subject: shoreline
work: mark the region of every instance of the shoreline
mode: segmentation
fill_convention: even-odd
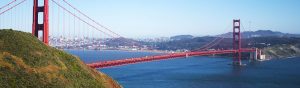
[[[85,51],[120,51],[133,52],[146,52],[159,53],[172,53],[172,51],[158,50],[97,50],[89,49],[85,49]],[[58,49],[61,50],[84,50],[82,49]]]

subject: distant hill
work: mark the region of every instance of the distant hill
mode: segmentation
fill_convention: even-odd
[[[132,39],[124,38],[115,38],[113,39],[112,39],[105,41],[105,44],[111,46],[115,47],[120,46],[131,46],[136,45],[134,46],[139,46],[142,44],[140,42]]]
[[[267,47],[262,49],[263,51],[263,55],[264,53],[267,57],[268,58],[282,58],[295,57],[299,57],[300,55],[300,45],[299,43],[297,44],[286,44],[278,45],[270,47]]]
[[[45,45],[40,41],[29,33],[22,32],[10,30],[0,30],[0,88],[120,88],[120,85],[111,78],[103,73],[100,72],[85,65],[79,58],[62,51],[56,49]]]
[[[257,31],[248,31],[242,32],[242,38],[246,38],[259,37],[300,37],[300,34],[292,34],[279,32],[268,30],[259,30]],[[232,38],[232,32],[228,32],[228,33],[217,35],[218,36],[226,36],[226,38]]]
[[[194,50],[200,48],[205,45],[216,39],[221,39],[217,37],[209,37],[205,36],[207,37],[197,37],[190,39],[177,40],[165,42],[162,42],[155,45],[157,45],[157,49],[162,50],[183,50],[185,49],[190,50]],[[248,48],[255,47],[262,48],[276,45],[291,44],[296,44],[300,43],[300,38],[294,37],[278,37],[271,36],[267,37],[258,37],[246,38],[242,39],[242,47],[244,48]],[[217,44],[212,47],[212,48],[217,49],[231,49],[232,47],[232,38],[225,38]],[[213,42],[212,44],[214,44]]]
[[[176,35],[178,36],[173,36],[169,38],[172,40],[178,40],[191,39],[195,37],[191,35]]]
[[[192,50],[198,48],[199,48],[209,42],[215,39],[215,37],[196,37],[192,38],[189,39],[189,38],[186,39],[174,40],[166,42],[162,42],[157,44],[156,43],[157,49],[162,50],[174,50],[183,49]]]

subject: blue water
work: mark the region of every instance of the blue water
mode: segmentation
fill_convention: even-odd
[[[234,67],[227,64],[230,64],[232,60],[231,58],[203,57],[190,57],[188,58],[183,58],[168,60],[158,61],[143,63],[108,68],[100,69],[99,70],[107,74],[119,82],[123,87],[128,88],[300,88],[300,58],[279,59],[275,59],[267,61],[259,62],[249,62],[248,60],[242,61],[248,65],[241,67]],[[85,63],[89,63],[95,61],[111,60],[116,59],[122,58],[137,57],[143,56],[160,54],[161,53],[138,52],[114,51],[89,51],[71,50],[67,51],[78,56],[82,58]]]

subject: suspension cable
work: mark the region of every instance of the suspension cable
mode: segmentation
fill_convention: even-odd
[[[63,0],[65,3],[78,12],[90,20],[95,23],[99,26],[103,28],[116,35],[119,37],[123,37],[122,36],[114,32],[110,29],[106,27],[103,25],[102,25],[98,22],[94,20],[79,10],[72,5],[68,2],[65,0]]]
[[[7,9],[0,13],[0,15],[1,15],[12,9],[21,4],[25,2],[27,0],[24,0],[11,7]]]
[[[229,35],[228,33],[227,35],[221,36],[216,38],[210,42],[199,48],[195,50],[192,51],[202,51],[210,48],[216,45],[216,43],[220,43],[223,39]],[[225,30],[226,30],[231,26],[227,26]]]
[[[83,22],[97,30],[113,38],[115,37],[103,31],[91,24],[81,18],[70,11],[68,10],[64,7],[55,1],[54,0],[50,0],[53,2],[57,5],[64,10],[78,19]]]
[[[5,5],[1,7],[0,6],[0,10],[7,7],[8,6],[14,3],[15,2],[17,1],[15,0],[12,1]]]

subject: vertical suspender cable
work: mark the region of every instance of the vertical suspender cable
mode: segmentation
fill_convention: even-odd
[[[87,18],[93,22],[97,25],[103,28],[113,34],[117,36],[118,37],[122,37],[122,36],[114,32],[108,28],[96,21],[91,18],[76,8],[68,2],[65,0],[62,1],[64,2],[69,6],[74,9],[78,12],[80,13],[78,14],[80,14]]]
[[[69,14],[67,15],[68,17],[68,35],[69,39],[72,39],[70,35],[71,31],[71,18]]]
[[[76,28],[75,17],[73,17],[73,36],[75,40],[76,35],[75,32]],[[74,10],[74,12],[75,12],[75,11]]]
[[[57,30],[59,39],[61,38],[61,34],[60,25],[60,9],[57,5],[57,11],[58,9],[57,14],[57,21],[58,19],[57,24],[57,28],[58,32]],[[59,3],[59,0],[56,2]],[[61,42],[60,43],[61,45]]]
[[[63,31],[62,35],[65,42],[65,11],[63,9],[62,12],[63,10],[62,15],[62,21],[63,19],[62,23],[63,21],[62,26],[62,33]],[[65,47],[65,44],[64,45]]]
[[[81,21],[87,25],[92,27],[93,29],[97,29],[96,30],[101,32],[113,38],[114,38],[114,36],[108,33],[106,33],[106,32],[101,30],[97,27],[89,23],[81,18],[75,14],[68,10],[64,7],[55,1],[54,0],[50,0],[53,2],[64,10],[70,14],[74,16]]]
[[[73,36],[75,40],[76,36],[76,32],[75,34],[76,27],[76,24],[75,17],[73,17]],[[74,12],[75,12],[75,11],[74,10]]]
[[[0,14],[0,29],[2,29],[2,17],[1,19],[2,16]],[[1,9],[0,11],[1,13]]]
[[[9,18],[10,22],[9,29],[12,29],[13,22],[11,21],[13,21],[12,18],[12,11],[13,11],[12,9],[9,13]]]
[[[83,56],[85,59],[85,30],[84,30],[83,30],[82,34],[83,34]],[[83,28],[84,29],[86,28],[83,24]],[[86,59],[87,59],[87,58],[86,57]]]

